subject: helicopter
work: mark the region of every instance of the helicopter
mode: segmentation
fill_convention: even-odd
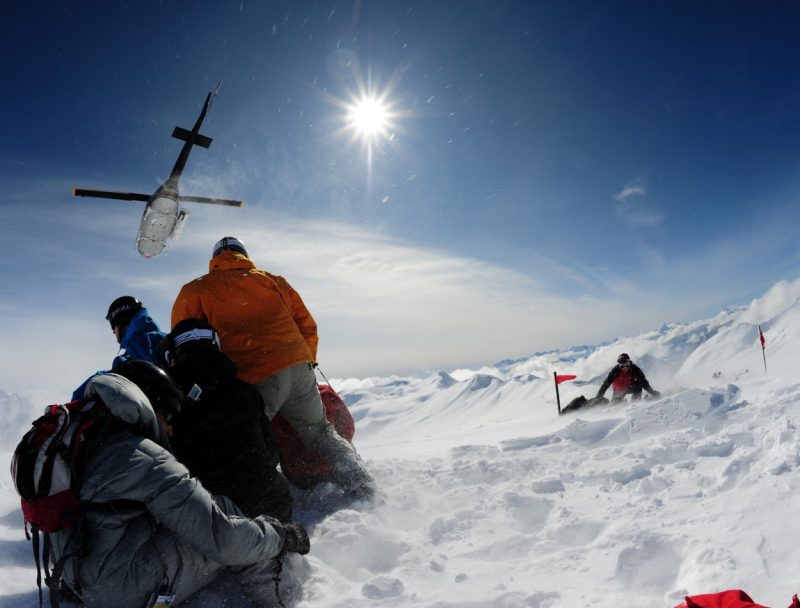
[[[243,201],[195,196],[184,196],[179,194],[178,182],[181,176],[193,144],[208,149],[213,139],[199,133],[201,125],[221,86],[221,81],[214,91],[208,92],[202,109],[191,131],[176,126],[171,136],[185,142],[176,161],[169,177],[154,193],[150,195],[130,192],[120,192],[73,188],[73,196],[90,197],[132,201],[140,201],[146,203],[136,240],[137,251],[145,258],[152,258],[160,254],[170,242],[178,238],[189,215],[187,210],[180,208],[180,202],[204,203],[238,207],[243,205]]]

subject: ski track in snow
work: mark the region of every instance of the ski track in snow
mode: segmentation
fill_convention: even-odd
[[[296,495],[296,515],[312,532],[312,552],[302,560],[306,574],[305,595],[296,608],[344,607],[529,608],[609,606],[670,607],[681,603],[685,595],[742,587],[761,604],[787,606],[796,586],[800,549],[795,523],[800,485],[800,385],[792,380],[798,350],[788,342],[770,354],[776,367],[769,377],[758,373],[760,349],[741,354],[742,336],[758,310],[770,310],[770,293],[746,309],[725,312],[710,321],[685,326],[665,325],[657,336],[648,334],[560,360],[557,353],[539,355],[460,380],[442,372],[425,379],[380,379],[340,381],[358,423],[355,441],[382,490],[375,504],[346,504],[330,485]],[[550,368],[577,371],[580,377],[600,378],[621,349],[650,360],[646,370],[654,387],[668,389],[661,399],[583,409],[560,417],[556,416]],[[27,608],[38,605],[30,546],[24,539],[17,500],[8,477],[0,477],[0,607]],[[192,608],[245,607],[232,582],[222,579],[191,601]],[[800,327],[795,302],[771,312],[772,335]],[[562,395],[593,394],[599,381],[592,386],[562,384]],[[656,372],[660,360],[672,372],[669,378]],[[7,470],[9,442],[0,462]],[[16,417],[20,421],[33,419],[25,410]]]

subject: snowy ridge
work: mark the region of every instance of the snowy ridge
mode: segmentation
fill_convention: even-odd
[[[800,484],[800,384],[795,367],[800,349],[800,282],[781,282],[749,306],[726,309],[712,319],[686,324],[669,323],[640,336],[622,337],[603,345],[543,353],[474,370],[442,371],[423,378],[332,379],[333,386],[345,396],[357,421],[355,443],[379,481],[385,502],[375,505],[341,505],[334,513],[318,507],[327,489],[298,497],[298,512],[313,534],[305,598],[297,608],[339,608],[368,606],[460,608],[586,607],[624,605],[665,608],[679,604],[685,595],[742,587],[762,604],[781,608],[797,590],[796,564],[800,561],[800,547],[793,526]],[[0,485],[0,605],[16,608],[35,606],[34,572],[13,491],[6,476]],[[619,353],[629,352],[664,398],[597,407],[557,416],[552,372],[577,374],[578,379],[559,386],[563,403],[579,394],[592,396]],[[192,604],[201,607],[220,606],[219,590],[210,589]],[[765,330],[768,374],[765,370],[756,326]],[[0,393],[0,406],[5,407],[18,397]],[[30,407],[20,408],[17,427]],[[7,454],[15,440],[0,445]]]

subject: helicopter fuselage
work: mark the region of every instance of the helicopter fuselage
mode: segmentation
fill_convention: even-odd
[[[147,204],[142,216],[136,240],[137,251],[145,258],[153,258],[162,252],[172,238],[178,225],[179,216],[185,216],[185,211],[182,215],[178,199],[178,189],[167,182],[159,188],[152,198]]]

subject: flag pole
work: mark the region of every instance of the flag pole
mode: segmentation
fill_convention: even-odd
[[[557,376],[557,372],[555,370],[553,373],[557,400],[558,413],[561,414],[560,398],[558,386]]]
[[[766,376],[767,372],[767,367],[765,353],[765,339],[762,331],[760,325],[758,327],[759,334],[759,338],[761,343],[762,349],[762,355],[764,363],[765,373]]]

